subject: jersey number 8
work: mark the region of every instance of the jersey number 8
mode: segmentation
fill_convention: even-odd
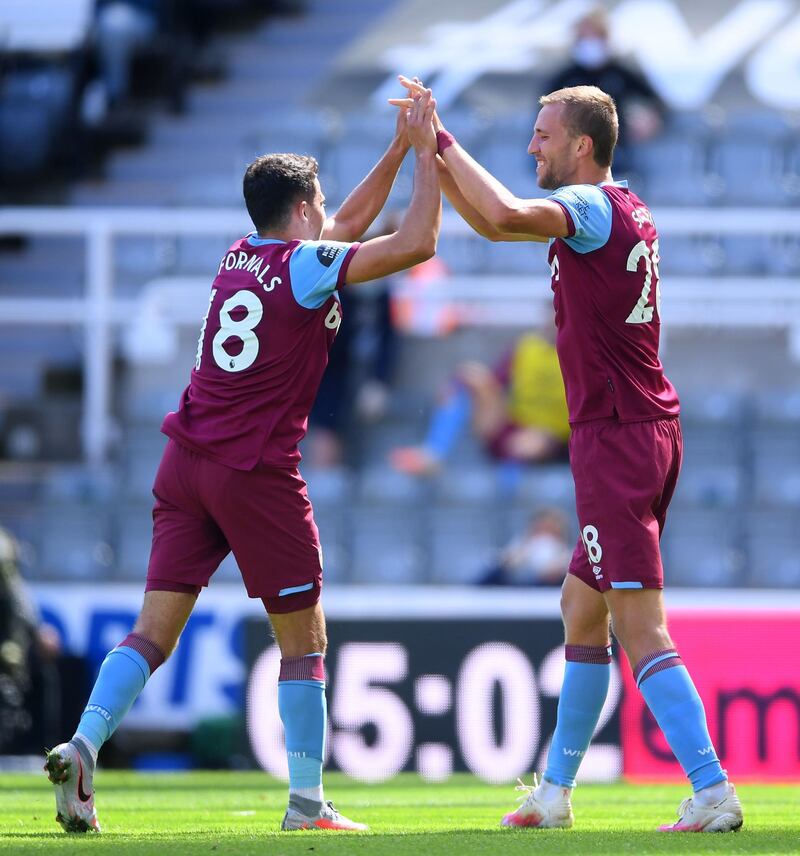
[[[228,372],[240,372],[251,366],[258,356],[259,342],[254,330],[264,314],[262,303],[253,292],[244,289],[239,291],[225,301],[220,309],[220,327],[212,341],[212,353],[217,366]],[[212,289],[209,302],[209,307],[203,321],[198,342],[195,366],[196,371],[200,370],[205,333],[209,314],[218,289]],[[239,354],[232,356],[225,350],[224,345],[229,338],[239,339],[243,344]],[[238,308],[245,308],[246,314],[238,320],[233,319],[231,313]]]

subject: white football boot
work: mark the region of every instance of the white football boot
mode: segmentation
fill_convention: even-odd
[[[56,819],[65,831],[81,833],[101,831],[94,806],[93,769],[83,762],[77,746],[71,742],[58,745],[47,752],[44,768],[50,781],[54,786],[57,811]]]
[[[353,821],[338,812],[330,801],[320,803],[299,797],[292,796],[280,828],[285,831],[306,830],[363,831],[370,829],[367,825]]]
[[[685,798],[681,803],[678,812],[679,819],[676,823],[659,826],[659,831],[666,832],[720,832],[737,831],[743,826],[743,811],[734,786],[730,783],[726,783],[724,796],[717,802],[711,805],[699,805],[694,797]]]
[[[571,790],[567,788],[557,788],[552,798],[544,799],[535,773],[532,786],[525,785],[520,779],[516,790],[525,792],[523,796],[519,798],[522,804],[514,811],[504,816],[501,822],[501,826],[512,827],[559,828],[571,828],[574,820],[570,799]]]

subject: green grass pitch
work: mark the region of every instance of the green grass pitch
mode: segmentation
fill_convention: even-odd
[[[571,830],[511,830],[498,827],[499,818],[514,805],[515,791],[510,787],[490,786],[464,774],[440,784],[425,783],[414,775],[404,775],[382,785],[365,785],[336,774],[326,776],[326,792],[345,814],[371,825],[369,833],[278,832],[285,803],[285,785],[258,773],[140,774],[100,770],[96,780],[99,819],[105,830],[101,835],[66,835],[56,826],[53,796],[44,775],[6,774],[0,777],[0,854],[52,853],[127,856],[183,856],[187,854],[257,854],[261,856],[348,856],[354,854],[433,856],[586,854],[590,856],[673,853],[800,854],[800,786],[743,785],[739,789],[746,811],[745,829],[733,835],[664,835],[653,831],[658,824],[672,820],[686,789],[680,786],[600,785],[578,787],[573,799],[577,825]]]

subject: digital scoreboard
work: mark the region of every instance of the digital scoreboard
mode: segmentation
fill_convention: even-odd
[[[489,782],[506,782],[543,768],[555,723],[564,667],[562,623],[557,618],[459,619],[430,617],[410,620],[332,620],[328,621],[329,650],[327,655],[329,728],[327,765],[364,781],[382,781],[402,771],[416,771],[429,780],[443,780],[456,771],[469,771]],[[246,633],[250,670],[246,690],[246,724],[250,749],[258,765],[272,774],[285,777],[287,770],[282,727],[277,711],[277,683],[280,655],[275,643],[266,637],[264,622],[251,622]],[[612,780],[622,773],[619,719],[622,681],[615,661],[609,694],[594,740],[581,767],[582,780]]]

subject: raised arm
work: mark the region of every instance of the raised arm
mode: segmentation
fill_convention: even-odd
[[[437,163],[439,170],[439,180],[443,192],[452,206],[467,224],[477,233],[493,242],[517,242],[522,241],[547,242],[548,238],[536,235],[508,233],[500,232],[467,201],[449,172],[442,158],[437,158]]]
[[[468,205],[482,218],[491,234],[539,236],[543,238],[568,237],[569,231],[566,217],[560,206],[547,200],[518,198],[474,159],[448,134],[447,146],[439,145],[440,154],[455,185]],[[412,93],[418,93],[420,84],[401,76],[399,81]],[[390,103],[399,107],[408,106],[409,99],[390,99]],[[501,240],[514,240],[514,238],[505,238]]]
[[[356,283],[380,278],[407,269],[432,257],[435,253],[441,221],[441,195],[436,158],[436,139],[432,124],[432,115],[436,105],[427,89],[426,94],[414,98],[408,112],[408,134],[416,156],[413,193],[408,209],[395,233],[364,242],[355,253],[345,275],[347,283]]]
[[[326,220],[322,233],[322,239],[350,242],[356,240],[365,233],[382,209],[389,195],[395,179],[410,145],[406,131],[406,111],[401,110],[398,115],[394,138],[384,154],[368,174],[347,197],[334,215]]]

